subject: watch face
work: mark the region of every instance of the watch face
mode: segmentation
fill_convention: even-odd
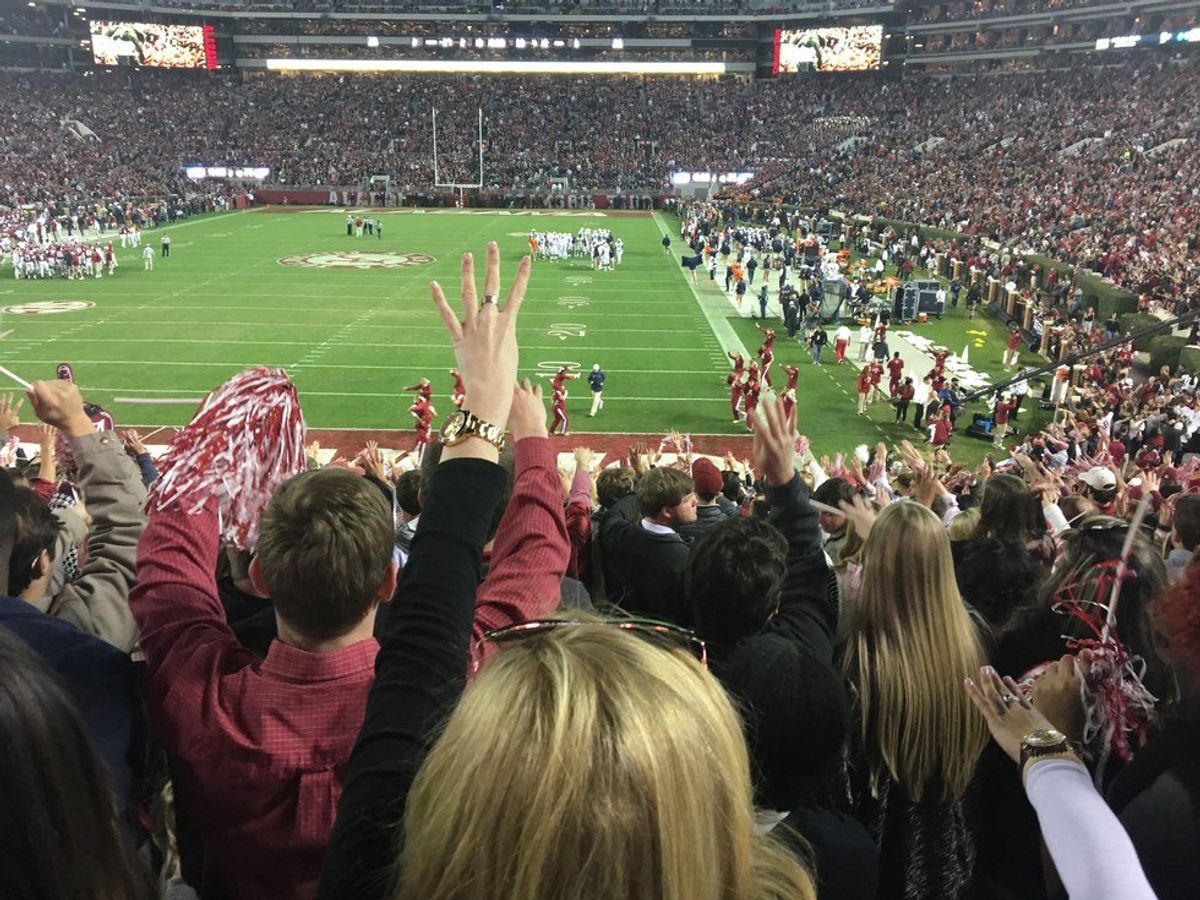
[[[454,440],[462,431],[466,418],[463,412],[459,411],[452,414],[445,422],[442,427],[441,436],[444,443],[448,443]]]
[[[1038,729],[1028,734],[1024,739],[1024,743],[1031,747],[1037,748],[1050,747],[1058,745],[1065,742],[1066,738],[1063,734],[1054,729]]]

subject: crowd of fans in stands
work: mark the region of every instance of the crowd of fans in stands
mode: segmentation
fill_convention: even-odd
[[[956,2],[934,3],[927,6],[918,20],[924,22],[938,22],[1040,13],[1077,9],[1097,4],[1092,0],[956,0]]]
[[[113,195],[151,198],[195,192],[181,170],[188,163],[268,166],[274,183],[289,186],[357,185],[367,174],[390,173],[401,191],[420,191],[433,182],[431,109],[440,109],[438,146],[441,180],[472,181],[479,171],[474,108],[482,107],[486,119],[485,190],[543,189],[564,178],[573,190],[665,190],[670,171],[762,171],[738,196],[883,216],[957,230],[1089,268],[1131,289],[1168,295],[1195,292],[1197,281],[1197,175],[1196,110],[1200,108],[1200,73],[1195,64],[1156,63],[1123,68],[1119,82],[1105,69],[1092,67],[1024,75],[938,79],[743,82],[677,79],[487,78],[467,76],[203,79],[108,73],[73,79],[13,74],[0,78],[0,185],[6,203],[90,202]],[[86,141],[63,126],[66,120],[79,120],[99,137]]]
[[[763,402],[748,460],[704,458],[673,436],[656,455],[637,447],[615,462],[581,447],[563,471],[550,440],[540,387],[517,383],[516,321],[530,272],[523,262],[501,306],[498,250],[489,246],[480,305],[470,256],[463,260],[462,310],[433,287],[473,414],[511,433],[506,449],[480,437],[430,446],[416,468],[369,445],[352,464],[316,462],[263,497],[255,547],[222,546],[217,497],[144,503],[161,476],[137,432],[119,434],[68,378],[35,382],[26,399],[39,422],[36,458],[14,452],[22,402],[0,396],[0,749],[0,859],[11,896],[293,898],[848,898],[1086,897],[1092,900],[1180,900],[1200,894],[1198,803],[1200,636],[1200,471],[1195,458],[1197,380],[1168,374],[1131,386],[1126,358],[1105,355],[1077,379],[1049,430],[1015,436],[1011,455],[971,468],[907,444],[815,461],[778,404]],[[226,480],[252,477],[255,460],[233,459]]]

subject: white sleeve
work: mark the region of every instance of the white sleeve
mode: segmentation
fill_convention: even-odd
[[[1043,513],[1046,524],[1050,527],[1052,536],[1057,537],[1066,531],[1070,529],[1070,525],[1060,507],[1056,504],[1048,504],[1043,506]]]
[[[1132,842],[1117,818],[1094,788],[1088,770],[1080,763],[1055,757],[1029,764],[1026,776],[1025,791],[1036,812],[1044,841],[1069,897],[1079,900],[1155,900],[1155,895],[1144,874]]]

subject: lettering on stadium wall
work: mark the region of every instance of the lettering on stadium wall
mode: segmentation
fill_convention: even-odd
[[[277,261],[285,266],[316,268],[345,268],[360,269],[383,268],[402,268],[428,265],[436,261],[435,257],[422,253],[341,251],[333,252],[302,254],[281,258]]]

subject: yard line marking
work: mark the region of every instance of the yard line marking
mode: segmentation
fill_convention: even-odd
[[[164,398],[160,399],[150,398],[120,397],[114,397],[112,402],[123,404],[164,405],[196,405],[203,402],[203,398]]]
[[[242,346],[313,346],[312,341],[256,341],[190,338],[110,338],[104,342],[111,344],[144,343],[215,344]],[[673,348],[658,346],[599,346],[588,343],[580,349],[591,351],[671,352],[706,353],[704,349],[695,347]],[[337,346],[346,348],[369,347],[389,348],[400,352],[410,349],[429,349],[450,350],[446,343],[407,344],[399,345],[394,342],[340,342]],[[522,344],[521,350],[553,350],[561,352],[564,346],[560,345],[534,345]],[[40,343],[52,342],[48,340]]]
[[[344,307],[299,307],[282,301],[278,306],[218,305],[171,305],[165,308],[173,312],[185,310],[207,311],[216,310],[259,311],[276,312],[291,315],[299,312],[308,313],[355,313],[361,310],[361,300],[356,304],[348,304]],[[687,313],[631,313],[611,312],[606,309],[602,311],[606,318],[654,318],[691,319],[691,315]],[[416,309],[376,309],[376,316],[409,316],[436,317],[436,310],[431,307]],[[561,317],[565,311],[539,310],[522,307],[521,321],[531,317]],[[105,311],[142,308],[137,305],[101,303],[96,307]],[[45,317],[31,317],[27,324],[56,324]],[[705,324],[702,320],[693,324],[701,326]],[[289,295],[285,301],[290,301],[295,295]],[[268,321],[253,324],[274,324]]]
[[[249,322],[245,321],[173,320],[126,322],[94,322],[63,332],[55,332],[53,337],[42,339],[46,341],[61,341],[71,339],[74,332],[84,327],[91,329],[107,325],[123,328],[134,326],[140,332],[146,331],[147,327],[160,326],[175,330],[180,326],[200,328],[218,327],[259,328],[276,330],[294,328],[320,328],[332,333],[322,345],[335,338],[345,330],[366,324],[361,316],[350,323],[306,322]],[[629,328],[610,328],[586,326],[586,334],[573,334],[569,337],[585,337],[629,334],[650,336],[655,335],[681,336],[689,333],[681,329]],[[428,331],[444,333],[446,327],[442,324],[426,324],[414,325],[373,323],[372,330],[400,330],[405,332]],[[528,325],[524,328],[518,327],[518,334],[543,333],[541,326]],[[704,344],[700,349],[716,349],[715,345]],[[105,340],[124,340],[119,337]]]
[[[711,402],[728,404],[728,397],[660,397],[620,396],[615,398],[623,401],[644,402]],[[369,392],[359,391],[347,392],[325,391],[311,391],[298,387],[299,394],[309,396],[352,397],[376,397],[399,398],[404,393],[400,391],[382,392]],[[136,398],[123,397],[124,393],[179,393],[179,388],[158,390],[154,389],[138,388],[88,387],[90,393],[121,393],[123,402],[136,402]]]
[[[241,368],[265,365],[279,366],[289,369],[341,369],[391,372],[396,371],[423,372],[435,367],[428,365],[401,365],[389,363],[370,364],[318,363],[303,363],[292,365],[265,362],[261,359],[251,361],[231,362],[209,362],[139,359],[135,360],[119,359],[101,360],[72,358],[73,365],[122,366],[178,366],[212,368]],[[698,375],[714,375],[713,369],[683,369],[679,368],[663,369],[620,369],[606,368],[606,372],[613,374]],[[40,359],[16,358],[7,361],[31,364],[49,364],[61,361],[58,357]]]

